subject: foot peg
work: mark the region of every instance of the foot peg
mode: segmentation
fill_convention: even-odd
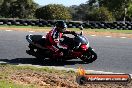
[[[30,55],[34,55],[36,53],[34,51],[30,50],[26,50],[26,53]]]

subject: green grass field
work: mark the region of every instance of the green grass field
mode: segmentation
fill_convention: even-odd
[[[14,83],[10,81],[4,80],[0,80],[0,88],[36,88],[32,85],[25,86],[23,85],[19,85]]]

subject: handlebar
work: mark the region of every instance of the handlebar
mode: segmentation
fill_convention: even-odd
[[[79,26],[79,28],[81,31],[81,33],[79,34],[74,31],[67,31],[63,33],[65,34],[71,34],[75,36],[82,35],[83,33],[83,26],[81,26],[83,25]]]
[[[81,30],[83,30],[83,26],[82,25],[78,28]]]

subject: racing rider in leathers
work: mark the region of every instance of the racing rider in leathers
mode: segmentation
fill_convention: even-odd
[[[50,31],[49,32],[46,36],[47,41],[48,39],[49,47],[48,48],[60,56],[62,56],[68,53],[68,50],[66,50],[70,48],[66,45],[64,44],[62,44],[63,38],[64,40],[63,35],[66,34],[73,34],[74,36],[75,32],[73,31],[68,31],[66,30],[67,26],[65,22],[63,21],[57,21],[54,28]]]

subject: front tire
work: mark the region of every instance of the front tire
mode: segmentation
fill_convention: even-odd
[[[85,53],[84,53],[80,59],[85,62],[90,63],[91,63],[97,59],[97,55],[94,50],[90,47],[89,48]]]

